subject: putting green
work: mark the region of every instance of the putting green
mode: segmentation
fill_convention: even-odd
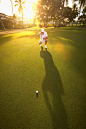
[[[43,49],[43,51],[40,50],[40,46],[38,45],[39,39],[37,36],[38,30],[29,30],[21,32],[4,35],[0,35],[0,121],[0,128],[3,129],[86,129],[85,115],[86,101],[85,103],[86,97],[86,30],[81,29],[72,27],[66,27],[64,28],[46,29],[49,36],[47,47],[48,47],[48,50]],[[38,89],[38,98],[36,92]],[[44,48],[44,43],[43,46]]]

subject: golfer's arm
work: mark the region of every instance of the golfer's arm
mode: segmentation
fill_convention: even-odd
[[[43,39],[48,39],[48,36],[47,36]]]
[[[48,36],[45,38],[48,39]]]
[[[42,33],[38,33],[37,36],[38,36]]]

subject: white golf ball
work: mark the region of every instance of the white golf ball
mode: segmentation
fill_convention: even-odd
[[[38,91],[35,92],[38,93]]]

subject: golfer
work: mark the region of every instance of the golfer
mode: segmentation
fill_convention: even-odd
[[[42,50],[43,50],[42,43],[45,42],[45,49],[47,49],[46,43],[47,45],[48,36],[46,31],[43,30],[45,29],[41,29],[41,32],[40,32],[36,35],[41,37],[40,38],[39,45],[40,45]]]

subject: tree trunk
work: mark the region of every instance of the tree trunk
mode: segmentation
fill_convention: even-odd
[[[53,27],[54,25],[54,19],[53,21]]]
[[[10,0],[12,8],[12,17],[13,15],[13,7],[12,0]],[[14,27],[15,29],[15,25],[14,16],[13,18],[14,23]]]
[[[84,23],[83,21],[83,25],[84,27]]]
[[[47,20],[46,22],[46,26],[45,26],[47,29]]]
[[[12,11],[12,16],[13,14],[13,7],[12,0],[9,1],[11,1]]]
[[[6,30],[2,20],[0,19],[3,27],[4,29],[5,30]]]
[[[22,29],[23,27],[23,8],[22,10]]]
[[[80,22],[80,27],[81,25],[81,20]]]
[[[46,26],[45,26],[47,29],[48,18],[47,16],[46,22]]]
[[[44,28],[45,26],[45,19],[44,21]]]
[[[22,16],[22,29],[23,27],[23,14]]]
[[[16,30],[16,21],[14,19],[14,27]]]

